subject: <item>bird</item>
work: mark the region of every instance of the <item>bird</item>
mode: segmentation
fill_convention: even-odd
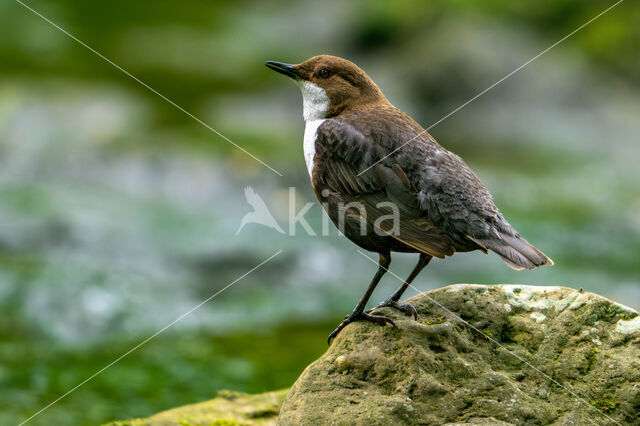
[[[241,220],[241,223],[236,233],[237,236],[247,223],[256,223],[273,229],[284,235],[284,232],[270,212],[264,201],[255,191],[251,186],[247,186],[244,192],[247,203],[253,207],[254,211],[245,214]]]
[[[399,302],[402,295],[433,257],[443,259],[458,252],[491,251],[497,253],[507,266],[517,270],[553,265],[553,261],[524,238],[509,224],[496,206],[488,189],[462,159],[442,146],[409,115],[392,105],[372,79],[357,65],[346,59],[329,55],[318,55],[297,64],[270,61],[264,62],[267,67],[288,77],[299,86],[302,94],[305,126],[303,142],[304,157],[314,193],[332,221],[349,240],[364,250],[378,254],[378,268],[365,292],[355,307],[329,336],[329,344],[346,326],[355,321],[368,321],[376,324],[396,326],[391,318],[371,313],[381,307],[394,308],[417,319],[417,310],[411,304]],[[390,265],[392,252],[419,254],[417,264],[397,291],[373,309],[365,310],[371,295]]]

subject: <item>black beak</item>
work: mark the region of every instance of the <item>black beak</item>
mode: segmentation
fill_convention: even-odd
[[[266,61],[265,64],[267,67],[277,72],[285,75],[293,79],[298,79],[300,78],[298,74],[295,70],[293,64],[289,64],[273,61]]]

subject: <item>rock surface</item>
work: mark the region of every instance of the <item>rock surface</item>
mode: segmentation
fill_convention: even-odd
[[[250,395],[238,392],[220,391],[217,398],[208,401],[176,408],[156,414],[148,418],[113,422],[104,426],[199,426],[203,425],[228,426],[259,426],[275,425],[278,414],[287,390],[283,390],[256,395]]]
[[[400,424],[616,424],[637,424],[640,414],[640,318],[635,311],[594,294],[562,287],[537,287],[518,285],[483,286],[462,284],[446,287],[416,296],[409,300],[419,311],[417,322],[392,309],[384,308],[378,312],[396,320],[397,328],[361,322],[352,324],[343,330],[326,353],[306,369],[288,393],[278,420],[281,425],[348,424],[371,425]]]

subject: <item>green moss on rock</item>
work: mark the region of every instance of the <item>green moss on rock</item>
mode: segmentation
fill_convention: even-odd
[[[592,401],[592,405],[604,413],[610,413],[620,404],[620,400],[617,398],[612,398],[608,399],[604,399],[600,400]]]
[[[432,325],[441,324],[447,321],[446,320],[444,317],[439,317],[434,320],[427,320],[423,321],[423,324],[428,325]]]
[[[266,426],[275,424],[281,406],[287,391],[282,390],[256,395],[251,395],[243,393],[228,391],[220,391],[217,398],[208,401],[176,408],[156,414],[148,418],[113,422],[104,426],[250,426]]]
[[[586,363],[581,369],[582,374],[586,374],[594,367],[597,362],[598,358],[597,354],[600,352],[595,348],[593,348],[585,355]]]

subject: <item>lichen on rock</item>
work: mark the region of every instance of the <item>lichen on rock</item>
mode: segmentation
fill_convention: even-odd
[[[379,312],[393,318],[398,327],[385,327],[363,322],[353,323],[343,330],[326,353],[306,369],[289,392],[280,413],[279,423],[283,425],[346,424],[376,425],[395,424],[612,424],[613,420],[625,424],[636,422],[640,415],[640,318],[636,311],[594,294],[562,287],[540,287],[517,285],[500,285],[492,286],[459,284],[418,295],[409,300],[419,311],[418,321],[412,320],[392,309],[382,308]]]

